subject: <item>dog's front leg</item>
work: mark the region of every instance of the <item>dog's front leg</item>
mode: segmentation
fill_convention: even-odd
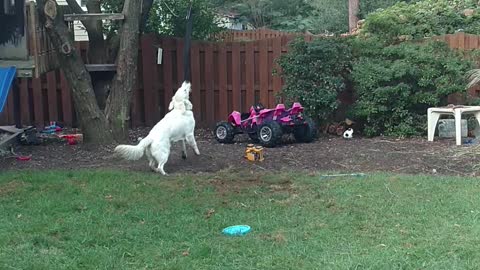
[[[187,158],[187,154],[186,143],[184,139],[182,141],[181,139],[182,145],[182,159],[186,159]]]
[[[200,155],[200,154],[197,144],[195,140],[195,138],[193,134],[186,136],[187,143],[193,148],[196,155]]]

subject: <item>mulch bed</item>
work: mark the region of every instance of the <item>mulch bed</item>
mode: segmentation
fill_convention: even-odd
[[[293,139],[286,137],[284,145],[274,148],[265,149],[265,162],[251,163],[243,158],[246,143],[250,143],[247,136],[237,136],[236,143],[226,145],[218,143],[214,138],[211,131],[199,130],[195,133],[202,156],[195,156],[190,148],[187,160],[182,160],[179,144],[174,145],[168,162],[165,167],[166,172],[170,174],[215,172],[227,169],[251,171],[305,171],[310,172],[325,171],[348,172],[386,172],[416,174],[435,174],[473,176],[477,175],[476,167],[480,162],[480,158],[473,153],[480,151],[480,147],[469,145],[459,147],[455,145],[454,139],[437,140],[429,143],[425,138],[399,139],[379,137],[375,138],[357,138],[346,140],[340,137],[322,136],[312,143],[306,144],[294,143]],[[31,155],[31,161],[20,161],[11,156],[0,157],[0,171],[11,170],[80,169],[119,169],[127,171],[146,172],[150,171],[145,158],[138,161],[125,161],[113,156],[113,149],[116,145],[109,145],[92,149],[82,144],[70,146],[63,142],[55,142],[49,141],[37,146],[19,146],[15,148],[15,152],[23,156]],[[137,129],[131,131],[132,145],[138,137],[148,134],[149,129]]]

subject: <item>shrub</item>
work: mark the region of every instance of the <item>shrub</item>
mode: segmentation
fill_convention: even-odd
[[[291,43],[288,54],[283,55],[278,62],[282,70],[282,75],[285,80],[285,84],[280,95],[288,102],[299,101],[306,108],[306,112],[317,120],[327,120],[338,106],[337,94],[346,88],[346,79],[350,71],[352,58],[352,53],[347,41],[347,39],[333,38],[320,38],[308,43],[302,40],[298,39]]]
[[[422,1],[410,3],[400,2],[386,9],[377,11],[372,13],[367,16],[363,29],[363,33],[372,36],[377,36],[383,39],[389,43],[393,43],[400,40],[409,39],[415,39],[437,35],[450,34],[461,29],[467,33],[480,34],[480,8],[477,7],[477,0],[424,0]],[[463,13],[465,9],[473,9],[475,13],[471,16],[467,16]]]
[[[458,53],[450,49],[445,43],[437,42],[429,42],[425,44],[405,43],[384,47],[379,46],[377,41],[371,39],[367,41],[357,40],[355,44],[355,51],[358,58],[353,65],[352,77],[357,99],[351,111],[352,117],[364,125],[364,134],[368,136],[380,135],[407,136],[423,134],[426,130],[426,111],[428,107],[442,105],[446,105],[448,94],[465,91],[465,72],[472,67],[472,63],[466,60]]]

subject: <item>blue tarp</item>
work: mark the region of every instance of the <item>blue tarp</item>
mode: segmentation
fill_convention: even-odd
[[[16,67],[0,67],[0,113],[2,112],[7,100],[8,95],[11,88],[11,86],[16,74]]]

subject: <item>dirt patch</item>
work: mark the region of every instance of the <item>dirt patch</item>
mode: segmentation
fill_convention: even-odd
[[[381,171],[397,173],[418,174],[436,174],[472,176],[477,175],[476,165],[480,164],[480,157],[476,155],[465,155],[461,153],[475,148],[471,146],[456,146],[453,139],[427,142],[425,138],[401,139],[381,138],[355,138],[349,141],[339,137],[324,136],[312,143],[306,144],[293,143],[290,137],[285,138],[285,144],[279,147],[266,149],[264,163],[251,163],[243,158],[246,143],[251,143],[246,136],[239,136],[235,144],[224,145],[217,142],[214,138],[211,131],[199,130],[195,133],[202,156],[195,156],[190,148],[188,157],[185,161],[181,157],[180,145],[174,145],[168,162],[165,167],[166,171],[171,174],[218,172],[224,170],[233,170],[239,173],[247,174],[251,172],[306,172],[312,174],[319,171],[356,172],[376,172]],[[12,157],[0,157],[0,170],[23,170],[64,169],[68,170],[83,169],[117,169],[129,171],[146,172],[150,171],[145,159],[133,162],[122,160],[113,156],[114,145],[109,145],[92,149],[79,145],[70,146],[60,142],[50,142],[37,146],[20,146],[15,150],[19,155],[32,155],[31,161],[19,161]],[[132,145],[138,137],[148,134],[149,129],[138,129],[131,132]],[[225,185],[221,179],[213,179],[212,185],[219,186]],[[248,185],[248,181],[242,181],[242,185]],[[253,184],[257,185],[256,180],[251,178]]]
[[[13,193],[17,191],[17,190],[25,185],[25,183],[23,182],[18,181],[14,180],[15,181],[8,182],[4,184],[0,185],[0,196],[8,195]]]

